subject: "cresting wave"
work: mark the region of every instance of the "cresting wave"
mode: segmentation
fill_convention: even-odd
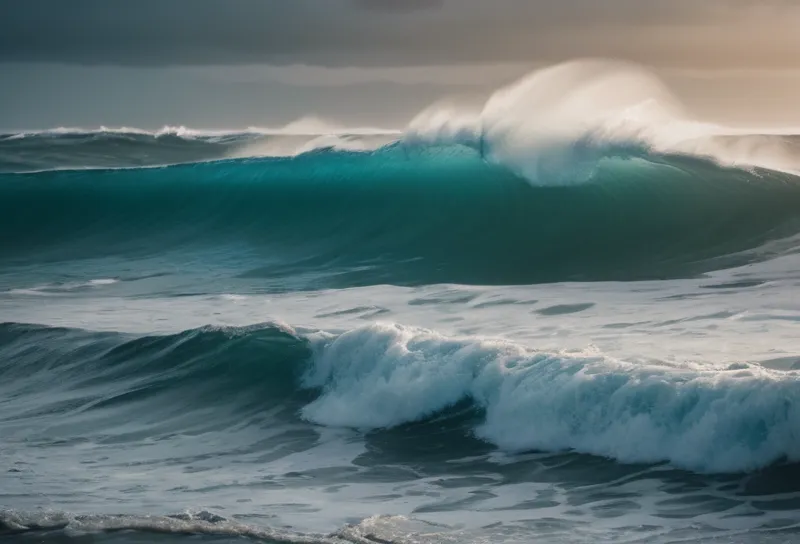
[[[31,263],[114,256],[133,258],[179,251],[235,254],[231,270],[245,278],[316,277],[313,288],[388,283],[406,285],[433,283],[512,284],[576,280],[614,280],[683,277],[769,258],[792,248],[792,241],[775,243],[800,232],[800,185],[793,175],[773,171],[726,168],[699,158],[645,154],[625,159],[607,158],[598,162],[591,184],[535,186],[500,166],[486,163],[475,150],[459,146],[411,148],[398,144],[368,154],[327,150],[292,158],[234,160],[159,168],[50,172],[0,175],[0,231],[14,234],[0,239],[0,259],[7,263]]]
[[[732,128],[693,119],[666,86],[644,67],[618,61],[592,59],[573,61],[536,71],[508,86],[496,90],[484,104],[467,106],[445,100],[430,107],[412,119],[405,131],[371,127],[347,127],[314,117],[305,117],[278,128],[251,127],[241,130],[198,130],[180,126],[151,131],[128,127],[88,129],[62,127],[54,129],[0,134],[0,172],[12,172],[91,167],[131,167],[265,156],[295,156],[321,149],[369,151],[398,142],[408,146],[463,145],[475,149],[485,159],[520,174],[536,185],[574,184],[589,180],[599,161],[605,158],[639,156],[645,151],[660,154],[682,154],[710,159],[728,166],[757,167],[800,173],[800,138],[795,130],[754,130]]]
[[[434,105],[417,116],[409,126],[403,141],[426,144],[462,144],[478,150],[483,157],[522,175],[533,185],[556,185],[582,183],[591,180],[601,161],[610,157],[635,158],[645,153],[686,155],[706,158],[728,166],[758,167],[800,173],[800,141],[794,133],[758,133],[697,121],[686,112],[680,102],[656,76],[643,68],[629,63],[605,60],[577,60],[534,72],[516,82],[493,93],[486,103],[476,108],[467,108],[446,103]]]
[[[92,417],[97,434],[115,433],[116,423],[103,413],[124,413],[155,433],[164,432],[172,420],[184,421],[194,411],[205,413],[203,424],[211,428],[279,407],[289,421],[297,416],[319,425],[377,431],[434,418],[509,451],[578,452],[606,457],[626,463],[670,463],[676,467],[702,472],[746,472],[783,461],[800,462],[800,372],[778,371],[747,363],[724,366],[703,364],[631,363],[596,354],[542,353],[513,343],[472,337],[452,338],[427,330],[392,324],[375,324],[340,333],[298,332],[286,326],[266,325],[237,329],[206,328],[169,336],[133,336],[14,324],[0,326],[0,353],[4,354],[4,425],[22,425],[39,414],[60,418],[67,431],[73,416]],[[463,418],[448,411],[467,402],[476,412],[476,418]],[[25,400],[32,391],[41,399],[35,409]],[[142,440],[148,433],[140,431],[128,439]],[[133,402],[138,408],[132,411],[124,407]]]

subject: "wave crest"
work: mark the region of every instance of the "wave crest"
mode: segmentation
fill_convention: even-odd
[[[604,60],[579,60],[536,71],[508,86],[495,91],[481,109],[468,109],[445,103],[426,109],[410,123],[404,140],[410,144],[461,144],[477,149],[488,160],[500,163],[528,179],[533,185],[564,185],[587,182],[592,178],[601,160],[613,157],[631,158],[649,154],[683,154],[710,158],[724,165],[761,167],[790,172],[800,171],[800,144],[789,150],[780,135],[754,135],[692,119],[666,85],[650,72],[634,64]]]
[[[298,409],[303,418],[318,425],[373,430],[388,429],[448,414],[453,407],[471,403],[482,419],[444,418],[439,423],[466,433],[472,433],[506,451],[578,452],[606,457],[625,463],[667,463],[692,471],[718,473],[752,471],[783,460],[800,461],[800,371],[768,369],[755,363],[717,364],[622,361],[598,353],[542,352],[514,342],[476,337],[450,337],[433,331],[390,323],[376,323],[340,333],[297,331],[285,326],[268,325],[239,328],[205,328],[174,335],[135,337],[13,324],[0,325],[0,352],[19,354],[12,366],[6,365],[3,391],[10,396],[6,416],[17,423],[44,413],[55,414],[82,405],[93,411],[118,408],[121,403],[147,401],[144,416],[166,426],[193,410],[206,411],[213,405],[217,415],[204,423],[212,427],[279,406],[293,419]],[[26,394],[49,400],[31,412]],[[63,404],[64,395],[47,395],[55,387],[68,393],[73,402]]]
[[[800,373],[771,371],[756,365],[648,365],[619,361],[600,355],[537,352],[513,343],[469,338],[448,338],[432,331],[387,324],[361,328],[327,340],[317,348],[315,359],[302,384],[322,389],[321,396],[303,409],[303,416],[320,424],[371,429],[388,428],[424,419],[467,399],[486,411],[485,420],[476,430],[477,435],[508,451],[574,451],[608,457],[627,463],[652,463],[667,461],[679,467],[702,472],[732,472],[753,470],[783,459],[800,460]]]

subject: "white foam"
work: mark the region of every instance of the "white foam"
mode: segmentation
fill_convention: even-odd
[[[374,127],[348,127],[332,121],[313,116],[305,116],[278,128],[255,128],[251,127],[250,130],[266,134],[307,136],[342,135],[373,135],[400,134],[399,130]]]
[[[642,67],[627,63],[599,60],[579,60],[537,71],[506,87],[496,90],[480,110],[463,109],[446,103],[425,110],[410,123],[404,140],[413,144],[460,144],[478,148],[486,159],[501,163],[538,185],[559,185],[585,182],[591,179],[600,161],[610,156],[625,157],[649,152],[690,154],[709,158],[730,166],[757,166],[791,172],[800,171],[800,153],[785,145],[785,134],[755,134],[691,119],[677,99],[657,77]]]
[[[135,515],[112,515],[106,514],[78,515],[66,512],[50,511],[26,512],[10,510],[0,510],[0,528],[5,527],[15,532],[63,530],[67,535],[79,535],[88,533],[130,531],[159,534],[190,534],[237,538],[244,538],[296,544],[323,544],[343,542],[338,536],[295,532],[267,527],[243,524],[203,511],[196,513],[189,512],[175,516]]]
[[[289,135],[251,142],[237,148],[226,155],[231,158],[266,157],[293,157],[319,150],[330,149],[338,151],[363,152],[372,151],[396,141],[396,137],[392,135],[325,134],[321,135]]]
[[[441,532],[448,527],[401,516],[380,515],[367,518],[358,523],[347,525],[331,533],[313,533],[238,522],[207,511],[188,511],[175,515],[84,514],[50,510],[26,511],[0,509],[0,532],[4,529],[13,533],[30,533],[34,532],[51,533],[57,531],[63,532],[68,538],[89,534],[120,531],[153,534],[204,535],[213,537],[234,538],[289,544],[374,544],[378,542],[440,542]]]
[[[5,292],[10,295],[35,296],[47,296],[49,292],[42,290],[45,288],[39,287],[33,287],[35,288],[23,289],[12,289]]]
[[[89,288],[97,288],[112,285],[119,283],[120,279],[106,278],[99,278],[83,282],[74,282],[47,284],[29,288],[12,289],[5,292],[12,295],[44,296]]]
[[[99,279],[94,279],[89,281],[88,284],[94,286],[111,285],[119,282],[119,279],[107,278],[101,278]]]
[[[464,338],[449,338],[431,331],[390,324],[381,324],[356,329],[338,336],[324,335],[314,339],[315,359],[303,382],[307,388],[321,388],[321,395],[302,410],[305,418],[323,425],[368,429],[387,428],[424,419],[467,398],[486,410],[485,421],[475,433],[506,451],[575,451],[609,457],[627,463],[650,463],[667,461],[678,467],[703,472],[731,472],[752,470],[786,458],[800,461],[800,372],[778,372],[757,366],[637,364],[594,354],[567,354],[538,352],[510,342]]]
[[[397,141],[401,131],[374,127],[349,127],[312,116],[307,116],[278,127],[250,127],[239,129],[206,130],[189,128],[185,126],[166,126],[154,131],[130,127],[109,127],[103,126],[96,128],[62,127],[44,130],[22,132],[4,135],[6,140],[67,135],[79,135],[140,136],[154,139],[176,137],[185,140],[202,140],[208,143],[223,142],[230,144],[219,158],[284,157],[291,157],[322,149],[367,152]]]

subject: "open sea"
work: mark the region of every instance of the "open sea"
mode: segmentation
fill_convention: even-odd
[[[662,142],[594,133],[546,140],[484,115],[482,128],[465,136],[463,125],[437,126],[434,137],[374,131],[311,135],[258,131],[207,133],[175,128],[156,132],[122,129],[17,132],[0,135],[0,540],[8,544],[242,542],[397,544],[517,542],[777,543],[800,540],[800,176],[773,163],[799,154],[800,138],[789,134],[724,134],[667,149]],[[727,160],[746,151],[746,161]]]

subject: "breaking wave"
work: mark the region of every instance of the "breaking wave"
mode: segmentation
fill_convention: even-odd
[[[265,325],[242,328],[205,328],[167,336],[136,336],[5,323],[0,329],[0,351],[4,355],[4,418],[19,424],[39,415],[99,413],[137,403],[126,417],[158,422],[159,431],[197,409],[213,415],[204,424],[212,428],[238,421],[247,414],[282,408],[287,418],[298,417],[319,425],[377,431],[435,418],[507,451],[577,452],[610,458],[625,463],[669,463],[678,468],[717,473],[752,471],[782,461],[800,462],[800,372],[771,370],[754,362],[725,365],[627,362],[598,354],[541,352],[511,342],[471,337],[448,337],[432,331],[393,324],[375,324],[340,333],[297,331],[285,325]],[[448,417],[449,410],[467,402],[477,418]],[[42,399],[33,413],[25,400],[31,393]],[[98,433],[107,433],[102,424],[116,425],[98,416]]]
[[[247,278],[271,278],[314,274],[322,286],[342,287],[383,283],[414,285],[431,283],[514,284],[579,280],[625,280],[688,277],[712,270],[768,259],[794,248],[791,237],[800,232],[800,185],[794,175],[762,169],[748,171],[686,156],[643,154],[626,158],[604,158],[597,163],[590,183],[535,185],[501,166],[485,162],[475,150],[460,146],[411,148],[398,144],[369,153],[321,150],[294,158],[242,159],[145,169],[80,170],[0,175],[0,230],[12,234],[0,240],[0,260],[17,263],[59,261],[112,256],[138,257],[180,251],[245,252],[234,269]]]

